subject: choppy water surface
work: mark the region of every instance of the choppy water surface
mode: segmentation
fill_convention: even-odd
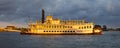
[[[120,32],[103,32],[103,35],[20,35],[19,33],[11,32],[13,33],[7,32],[0,32],[0,48],[120,48]]]

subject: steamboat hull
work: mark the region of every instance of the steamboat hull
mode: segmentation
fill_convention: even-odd
[[[99,32],[95,33],[96,32],[92,33],[37,33],[33,32],[35,33],[27,32],[21,32],[22,35],[101,35],[103,33]]]

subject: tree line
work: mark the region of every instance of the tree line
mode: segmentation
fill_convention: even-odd
[[[94,28],[98,27],[99,28],[100,28],[104,31],[120,31],[120,27],[118,28],[109,28],[105,25],[101,26],[102,25],[95,25]]]

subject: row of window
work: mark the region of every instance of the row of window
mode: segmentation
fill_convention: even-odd
[[[72,26],[45,26],[48,28],[72,28]]]
[[[50,28],[72,28],[72,26],[45,26],[43,27]],[[79,27],[79,29],[88,29],[93,27],[91,26],[82,26],[84,27]],[[31,26],[35,28],[37,27],[33,26]],[[37,28],[39,28],[38,26]]]
[[[93,27],[90,26],[86,26],[82,27],[79,27],[79,29],[88,29]]]
[[[46,32],[76,32],[74,31],[43,31]]]
[[[50,28],[72,28],[72,26],[45,26],[43,27]],[[39,28],[39,25],[38,27],[36,26],[32,26],[30,27],[37,28],[35,27]]]

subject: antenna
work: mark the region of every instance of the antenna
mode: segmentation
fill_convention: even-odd
[[[75,23],[78,24],[78,16],[75,16],[77,20],[75,20]]]
[[[93,23],[95,19],[95,16],[93,16],[92,21]]]
[[[84,16],[82,18],[84,21],[86,17]]]
[[[28,16],[28,24],[31,23],[30,16]]]

